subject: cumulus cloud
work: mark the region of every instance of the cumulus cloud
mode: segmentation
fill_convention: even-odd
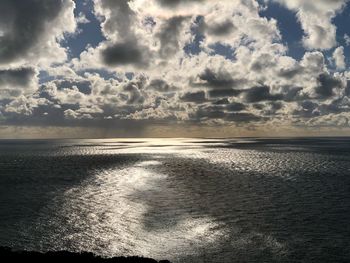
[[[6,85],[13,86],[11,87],[16,86],[27,87],[32,79],[36,72],[33,68],[19,68],[17,69],[0,70],[0,86],[4,86]]]
[[[196,92],[189,92],[185,94],[181,97],[181,100],[188,102],[192,102],[199,103],[205,102],[206,100],[205,92],[203,91],[200,91]]]
[[[334,95],[335,89],[341,89],[343,86],[341,80],[337,78],[327,74],[321,74],[318,78],[318,85],[315,90],[315,91],[317,95],[318,96],[322,98],[328,98]]]
[[[335,46],[337,42],[336,39],[336,26],[332,23],[332,19],[335,17],[338,12],[340,12],[345,5],[348,0],[320,0],[316,1],[302,0],[271,0],[280,3],[284,5],[295,12],[300,22],[305,34],[303,39],[303,43],[306,48],[311,49],[329,49]]]
[[[137,34],[138,21],[136,14],[130,5],[130,1],[126,0],[118,1],[112,1],[108,0],[106,1],[95,1],[95,9],[98,15],[105,17],[105,21],[102,25],[103,31],[108,40],[106,44],[101,49],[102,60],[106,64],[110,66],[124,65],[131,64],[141,67],[147,64],[149,55],[148,54],[147,46],[142,43],[141,36]]]
[[[3,99],[17,97],[23,94],[29,94],[35,90],[37,83],[36,75],[37,73],[34,68],[17,68],[13,69],[0,70],[0,99]]]
[[[159,53],[160,57],[166,59],[170,57],[178,52],[180,48],[181,42],[180,36],[182,27],[183,27],[183,23],[187,20],[188,20],[188,17],[178,16],[169,19],[163,22],[159,29],[159,32],[155,33],[155,37],[159,38],[160,46]]]
[[[345,58],[344,51],[344,47],[340,47],[336,48],[333,54],[333,58],[337,69],[342,70],[346,68]]]
[[[206,0],[157,0],[158,3],[164,6],[173,7],[175,7],[181,4],[187,4],[191,2],[203,2]]]
[[[346,45],[349,46],[350,44],[350,36],[348,34],[344,34],[344,40]]]
[[[4,0],[0,2],[0,28],[2,32],[0,39],[0,65],[8,66],[13,64],[33,62],[35,63],[42,62],[55,62],[64,60],[66,56],[64,48],[61,47],[57,41],[58,38],[62,37],[65,32],[74,32],[76,26],[73,13],[74,6],[74,2],[67,0],[44,0],[40,1],[34,0],[23,1],[17,0]]]
[[[123,43],[116,43],[112,45],[105,47],[101,52],[102,59],[105,64],[109,66],[119,66],[131,64],[136,65],[139,67],[142,67],[148,64],[147,57],[147,53],[142,51],[144,50],[134,42],[125,42]]]
[[[254,87],[250,89],[245,92],[244,97],[245,101],[249,102],[250,103],[254,102],[269,101],[281,100],[284,97],[280,94],[271,94],[270,92],[270,88],[267,86],[257,86],[259,87]]]
[[[290,55],[288,44],[282,40],[278,20],[263,17],[261,2],[253,0],[242,1],[176,0],[120,0],[94,1],[93,12],[98,19],[104,39],[95,46],[90,45],[77,57],[67,62],[66,51],[60,44],[66,33],[73,33],[77,23],[88,23],[86,17],[81,12],[74,18],[74,2],[69,0],[51,1],[28,0],[25,5],[15,1],[1,1],[0,6],[0,39],[0,115],[9,122],[18,124],[22,121],[54,125],[102,125],[135,122],[140,126],[154,122],[180,122],[209,124],[260,125],[315,125],[319,123],[330,123],[328,116],[343,115],[337,122],[348,123],[343,121],[350,107],[350,73],[346,71],[344,48],[336,44],[336,28],[332,20],[342,9],[346,1],[338,0],[330,1],[276,0],[267,0],[266,5],[276,1],[294,12],[304,31],[303,44],[306,52],[299,60]],[[338,46],[331,57],[323,51]],[[24,13],[23,7],[29,2],[32,13]],[[29,25],[33,33],[24,35],[25,25]]]
[[[90,23],[90,20],[88,19],[87,18],[83,12],[80,12],[78,16],[77,18],[76,16],[76,22],[79,24],[85,24]]]
[[[64,37],[65,34],[73,33],[76,29],[76,23],[73,12],[75,5],[73,1],[67,0],[46,0],[48,1],[34,0],[23,1],[15,0],[4,0],[0,2],[0,102],[4,107],[4,102],[11,99],[16,99],[5,107],[6,112],[29,114],[32,113],[32,107],[26,106],[36,100],[33,97],[39,86],[38,74],[40,70],[44,70],[50,67],[52,63],[59,63],[64,62],[67,58],[66,49],[61,46],[60,42]]]

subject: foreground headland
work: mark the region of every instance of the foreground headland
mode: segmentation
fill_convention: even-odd
[[[78,253],[66,252],[68,251],[48,252],[44,253],[29,251],[16,251],[6,247],[0,247],[0,260],[7,260],[23,262],[49,262],[53,260],[58,260],[62,262],[78,262],[109,263],[170,263],[170,261],[166,260],[157,261],[153,259],[134,256],[130,257],[122,257],[104,258],[97,256],[92,253],[86,252]]]

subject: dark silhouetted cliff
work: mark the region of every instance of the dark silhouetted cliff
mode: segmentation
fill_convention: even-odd
[[[153,259],[144,258],[138,257],[124,257],[104,258],[96,256],[92,253],[82,252],[84,253],[74,253],[62,251],[58,252],[50,252],[44,253],[24,251],[13,251],[12,249],[4,247],[6,248],[0,248],[0,261],[5,262],[52,262],[53,260],[57,260],[61,262],[78,262],[115,263],[171,263],[166,260],[157,261]]]

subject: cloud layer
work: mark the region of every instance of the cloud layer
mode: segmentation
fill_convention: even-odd
[[[70,59],[65,41],[73,36],[78,39],[81,33],[79,25],[91,23],[80,10],[76,10],[72,0],[28,0],[24,2],[15,0],[0,0],[0,120],[3,125],[72,126],[141,127],[158,124],[203,125],[209,126],[222,125],[252,130],[286,127],[292,128],[341,127],[349,127],[349,73],[347,69],[345,48],[337,42],[337,27],[332,21],[346,6],[347,0],[322,1],[286,0],[266,0],[264,4],[255,0],[227,1],[207,1],[203,0],[181,1],[154,0],[86,1],[86,5],[98,20],[104,40],[96,46],[88,45],[80,55]],[[289,45],[285,42],[276,19],[262,15],[264,7],[278,4],[293,12],[305,35],[299,40],[305,49],[301,60],[289,55]]]

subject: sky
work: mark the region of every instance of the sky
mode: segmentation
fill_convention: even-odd
[[[0,138],[43,138],[164,137],[299,136],[350,136],[350,3],[346,0],[132,0],[0,0]]]

